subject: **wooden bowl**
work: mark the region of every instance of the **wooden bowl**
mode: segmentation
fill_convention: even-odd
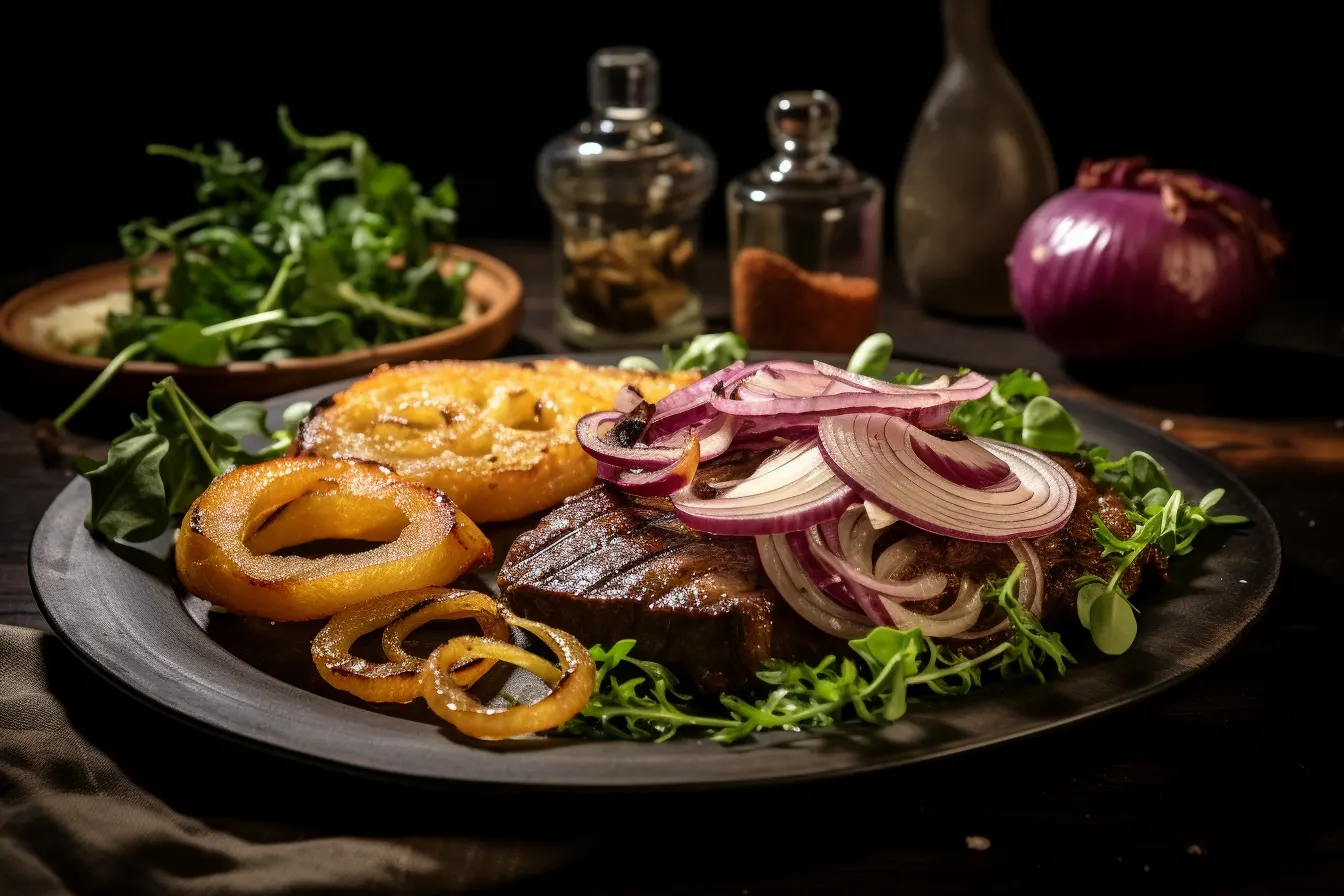
[[[240,400],[258,400],[325,382],[362,375],[383,363],[397,364],[415,360],[490,358],[503,348],[516,331],[521,317],[523,285],[518,273],[498,259],[473,249],[452,245],[445,265],[463,259],[477,265],[467,284],[467,293],[479,313],[457,326],[401,342],[321,357],[288,359],[274,362],[238,361],[219,366],[202,367],[163,362],[134,360],[126,364],[94,401],[103,409],[141,410],[152,383],[172,375],[191,398],[212,412]],[[68,400],[89,384],[108,361],[43,347],[34,341],[31,321],[55,309],[128,288],[128,266],[125,260],[91,266],[49,279],[19,293],[0,306],[0,341],[8,350],[8,362],[25,378],[36,377],[52,417],[62,409],[59,400]],[[153,259],[160,283],[165,279],[172,257],[168,255]]]

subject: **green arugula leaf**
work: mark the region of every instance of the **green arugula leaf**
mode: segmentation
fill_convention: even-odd
[[[858,345],[850,359],[846,369],[850,372],[876,378],[882,376],[891,358],[893,350],[893,339],[886,333],[874,333]]]
[[[225,341],[219,337],[203,335],[201,324],[191,320],[184,320],[172,324],[158,331],[151,339],[152,347],[156,352],[184,364],[203,366],[212,366],[218,364],[225,351]]]
[[[894,375],[891,380],[894,384],[911,386],[920,385],[928,379],[927,375],[917,368],[910,371],[901,372]]]
[[[743,338],[731,332],[699,335],[678,349],[667,346],[663,347],[665,369],[669,371],[682,371],[696,369],[713,372],[745,359],[748,353],[748,346]]]
[[[1058,402],[1046,395],[1037,395],[1028,402],[1022,412],[1022,442],[1029,447],[1044,451],[1068,454],[1076,452],[1081,444],[1082,434],[1077,424]]]
[[[1077,662],[1063,644],[1060,636],[1045,629],[1037,618],[1020,605],[1016,597],[1018,583],[1025,566],[1020,563],[1002,583],[987,582],[983,599],[988,603],[997,603],[1006,615],[1014,635],[1009,648],[994,668],[1006,676],[1017,675],[1032,675],[1042,682],[1046,681],[1044,672],[1047,662],[1053,663],[1058,674],[1066,674],[1066,663]]]
[[[627,356],[617,363],[618,369],[629,371],[656,372],[660,370],[659,365],[654,361],[646,357],[640,356]]]
[[[987,437],[1026,445],[1039,450],[1066,453],[1076,452],[1081,444],[1081,430],[1062,406],[1049,397],[1048,387],[1041,375],[1021,370],[1016,370],[999,378],[990,393],[982,398],[960,404],[953,411],[949,422],[970,435]]]

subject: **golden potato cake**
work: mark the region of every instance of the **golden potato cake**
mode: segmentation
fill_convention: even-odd
[[[597,464],[578,444],[574,426],[584,414],[610,409],[622,385],[632,384],[651,403],[700,378],[697,372],[662,373],[626,372],[613,367],[592,367],[564,358],[518,364],[488,361],[437,361],[382,368],[316,406],[299,431],[295,450],[301,454],[377,461],[404,477],[435,487],[447,494],[468,517],[477,522],[513,520],[547,509],[594,484]]]

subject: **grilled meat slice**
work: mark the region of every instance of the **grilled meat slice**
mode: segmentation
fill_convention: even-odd
[[[690,529],[678,521],[665,499],[634,499],[607,485],[598,485],[572,498],[515,541],[498,576],[503,596],[517,613],[568,630],[588,644],[609,644],[625,638],[636,638],[638,657],[661,662],[704,693],[745,692],[761,688],[755,673],[766,658],[812,662],[847,649],[847,644],[809,625],[784,602],[761,569],[752,538],[713,537]],[[1065,628],[1075,619],[1076,579],[1087,572],[1108,578],[1114,568],[1092,536],[1094,513],[1122,538],[1133,534],[1134,526],[1124,515],[1124,503],[1111,489],[1093,484],[1086,462],[1056,457],[1078,484],[1078,502],[1066,526],[1055,534],[1031,541],[1043,562],[1045,586],[1044,621],[1050,628]],[[963,572],[981,580],[1010,573],[1018,561],[1007,545],[970,542],[925,533],[899,523],[883,533],[876,550],[903,538],[914,539],[919,551],[906,576],[935,570],[949,574],[948,590],[929,611],[950,605]],[[761,457],[732,455],[703,467],[696,477],[696,492],[710,493],[709,482],[734,480],[749,474]],[[1147,572],[1165,577],[1166,561],[1151,549],[1127,571],[1120,584],[1126,593],[1134,593]],[[971,656],[999,642],[1001,635],[949,644]]]
[[[516,613],[569,631],[586,643],[609,645],[624,638],[636,638],[638,657],[660,662],[703,693],[748,692],[761,687],[755,674],[769,657],[815,662],[844,648],[845,643],[811,626],[787,606],[761,570],[753,539],[708,536],[682,525],[665,501],[632,499],[610,486],[598,485],[568,500],[514,542],[498,576],[502,594]]]

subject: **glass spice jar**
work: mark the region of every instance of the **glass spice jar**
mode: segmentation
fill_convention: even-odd
[[[732,277],[733,327],[753,348],[848,352],[877,328],[883,250],[882,217],[884,190],[880,181],[832,153],[841,108],[824,90],[782,92],[770,100],[765,115],[776,154],[729,184],[726,197]]]
[[[583,348],[645,347],[683,341],[704,331],[705,323],[696,280],[700,212],[715,183],[715,159],[704,141],[656,113],[659,97],[659,64],[647,48],[621,47],[599,50],[589,61],[589,91],[592,114],[545,145],[537,160],[538,189],[553,212],[556,256],[557,329],[563,340]]]

